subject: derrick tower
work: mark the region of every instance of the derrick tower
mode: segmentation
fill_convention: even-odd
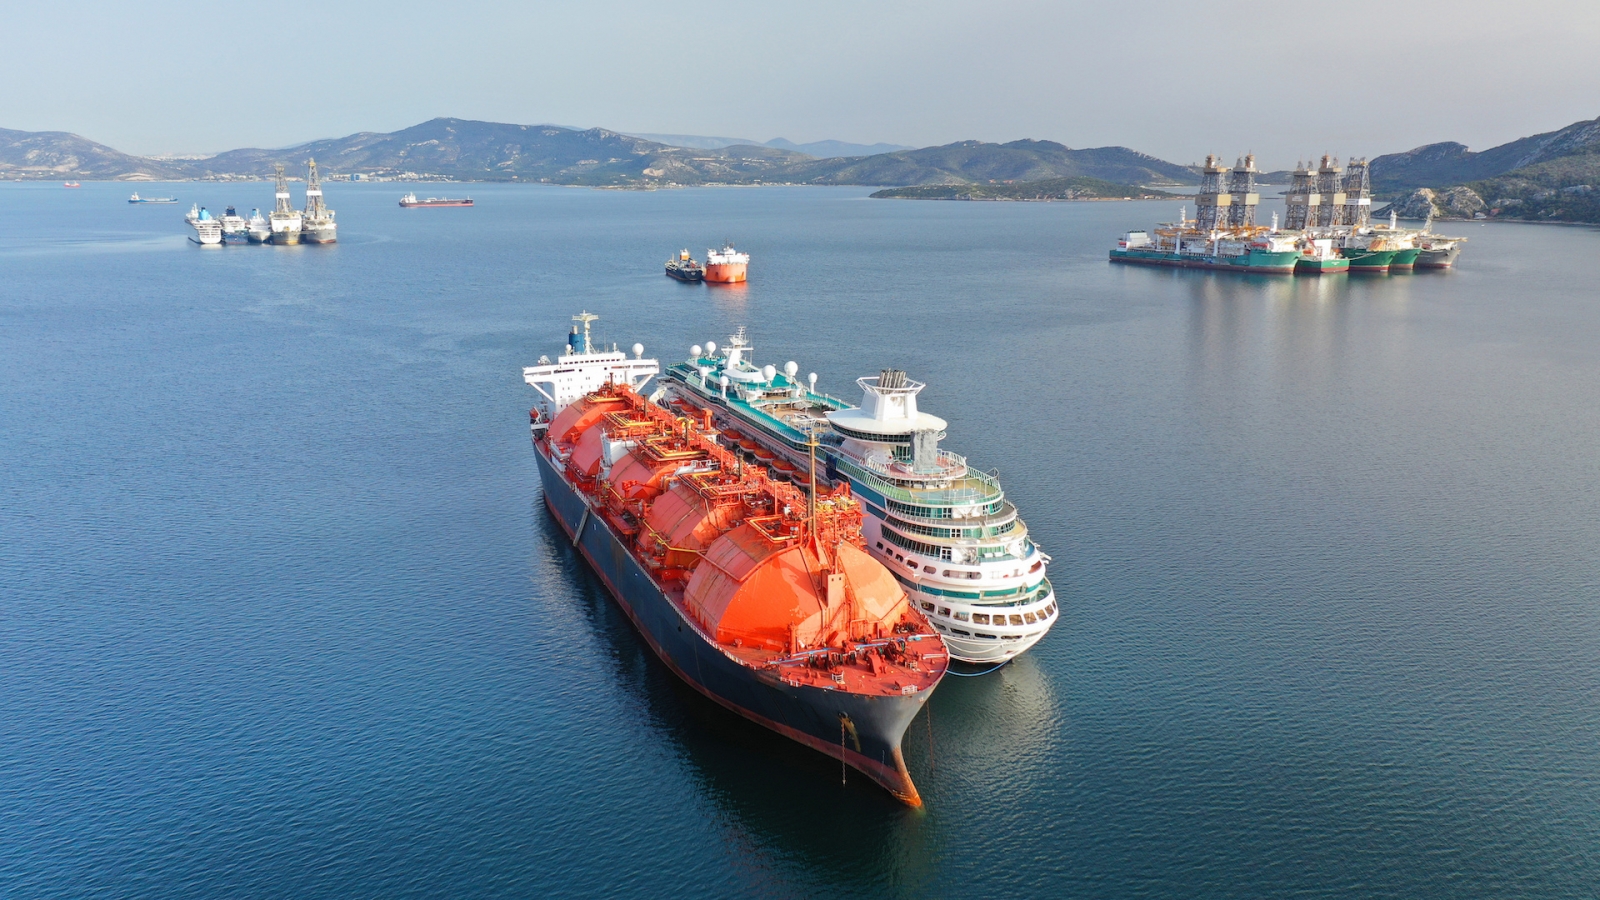
[[[1227,224],[1230,229],[1250,228],[1254,226],[1256,210],[1259,203],[1259,195],[1256,191],[1255,178],[1257,171],[1253,154],[1249,154],[1237,161],[1231,172],[1229,187],[1232,202],[1228,209]]]
[[[1221,211],[1231,206],[1232,196],[1223,189],[1223,176],[1228,170],[1224,168],[1219,158],[1214,154],[1208,154],[1203,168],[1201,185],[1195,199],[1197,208],[1195,223],[1197,231],[1210,232],[1227,224],[1227,214]]]
[[[1316,190],[1316,172],[1303,161],[1299,161],[1294,171],[1290,189],[1285,196],[1286,207],[1285,229],[1297,231],[1305,229],[1316,222],[1315,211],[1319,205],[1320,197]]]
[[[1351,159],[1348,163],[1347,171],[1343,181],[1345,196],[1340,224],[1359,228],[1369,225],[1371,209],[1371,190],[1369,168],[1365,158],[1359,160]]]
[[[308,174],[306,190],[306,201],[305,214],[308,219],[321,219],[326,217],[317,165],[314,159],[308,160]]]
[[[1331,227],[1339,223],[1345,198],[1341,176],[1342,170],[1336,157],[1324,154],[1321,160],[1321,164],[1317,172],[1316,184],[1319,200],[1315,224],[1319,227]]]
[[[275,204],[274,213],[289,216],[294,213],[291,203],[291,199],[286,181],[284,164],[275,162],[274,167],[276,184],[275,189]]]

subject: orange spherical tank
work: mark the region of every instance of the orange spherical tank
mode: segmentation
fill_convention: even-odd
[[[555,444],[570,444],[584,431],[601,422],[607,413],[623,409],[628,406],[626,399],[620,396],[597,394],[591,394],[569,405],[555,417],[548,431],[548,439]]]
[[[908,599],[888,571],[862,550],[846,542],[835,547],[833,571],[830,575],[812,548],[797,541],[774,541],[765,531],[748,522],[721,536],[705,551],[686,588],[684,599],[699,621],[720,642],[778,650],[801,649],[847,639],[888,635],[908,610]]]
[[[648,459],[636,452],[629,452],[613,464],[608,480],[619,496],[629,500],[642,499],[647,501],[662,494],[662,481],[682,467],[682,461],[661,462]]]
[[[739,523],[745,513],[743,502],[736,497],[733,502],[714,503],[681,480],[651,504],[645,519],[652,531],[664,542],[665,565],[692,568],[700,563],[702,550]]]

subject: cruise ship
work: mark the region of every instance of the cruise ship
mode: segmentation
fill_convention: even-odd
[[[860,407],[816,392],[814,373],[802,384],[794,361],[782,368],[754,365],[751,345],[741,328],[720,351],[714,343],[692,348],[689,360],[670,366],[660,377],[663,399],[686,410],[710,412],[724,436],[750,460],[800,484],[848,485],[865,509],[864,533],[869,551],[886,566],[943,637],[954,659],[969,663],[1004,663],[1038,643],[1060,614],[1046,568],[1050,558],[1037,547],[995,475],[972,468],[964,457],[940,448],[947,422],[917,408],[917,397],[925,385],[892,368],[857,380],[863,395]]]

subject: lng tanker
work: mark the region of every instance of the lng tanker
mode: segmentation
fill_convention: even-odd
[[[963,456],[939,448],[947,422],[917,409],[917,396],[925,385],[892,368],[856,381],[864,396],[859,407],[816,392],[814,373],[804,385],[792,360],[782,369],[755,366],[743,328],[719,351],[714,343],[691,348],[691,359],[669,367],[662,377],[664,396],[690,414],[710,414],[728,443],[798,484],[811,482],[810,444],[819,443],[823,467],[815,473],[820,486],[847,484],[865,511],[864,533],[867,550],[888,569],[940,634],[956,660],[973,663],[1002,663],[1029,649],[1047,633],[1059,617],[1055,596],[1045,571],[1050,558],[1035,545],[1015,506],[1008,501],[996,476],[971,467]]]
[[[846,486],[826,492],[776,481],[723,447],[709,415],[680,415],[640,395],[639,390],[660,368],[636,343],[633,356],[592,348],[587,312],[570,335],[567,354],[524,370],[524,380],[540,392],[542,402],[530,412],[533,442],[547,507],[647,642],[674,673],[707,697],[742,716],[854,767],[912,807],[922,804],[901,753],[901,735],[948,669],[947,649],[888,571],[864,549],[861,505]]]

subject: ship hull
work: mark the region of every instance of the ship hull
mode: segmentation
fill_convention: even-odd
[[[1417,268],[1440,269],[1452,268],[1462,249],[1458,244],[1447,249],[1435,250],[1422,249],[1415,264]]]
[[[474,207],[474,202],[469,199],[467,200],[423,201],[410,202],[402,200],[399,204],[402,208],[437,208],[460,207]]]
[[[1409,248],[1397,252],[1390,265],[1390,270],[1410,271],[1415,265],[1421,252],[1419,248]]]
[[[707,263],[704,267],[703,281],[710,283],[720,283],[725,284],[746,282],[746,275],[747,263],[729,263],[719,264]]]
[[[698,283],[704,280],[703,272],[696,270],[685,270],[672,267],[665,268],[665,274],[669,277],[681,282],[688,283]]]
[[[847,764],[871,778],[901,801],[916,807],[922,802],[907,770],[901,750],[901,736],[926,699],[927,693],[893,696],[869,696],[787,683],[770,671],[755,669],[738,662],[702,636],[699,630],[660,589],[600,515],[592,515],[583,497],[562,479],[542,449],[534,445],[547,508],[658,657],[681,679],[705,696],[745,718]]]
[[[1114,249],[1110,251],[1110,261],[1133,264],[1245,272],[1260,274],[1292,274],[1295,270],[1298,253],[1294,251],[1282,252],[1251,250],[1238,256],[1229,257],[1166,253],[1158,251],[1133,249],[1128,250]]]
[[[1302,257],[1296,261],[1294,271],[1295,275],[1313,275],[1344,274],[1349,272],[1350,265],[1349,260],[1341,258],[1325,259],[1314,259]]]
[[[270,242],[271,236],[271,231],[252,229],[247,232],[247,240],[253,244],[264,244]]]
[[[300,237],[301,243],[325,244],[337,242],[336,227],[332,225],[303,228]]]
[[[1390,250],[1369,250],[1354,248],[1346,248],[1341,251],[1345,258],[1349,260],[1351,273],[1360,273],[1379,274],[1388,272],[1394,258],[1398,251]]]
[[[300,243],[301,233],[297,230],[293,231],[273,231],[271,241],[274,245],[296,245]]]

